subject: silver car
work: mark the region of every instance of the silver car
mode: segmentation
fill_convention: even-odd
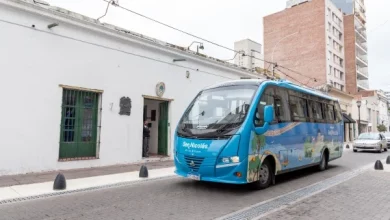
[[[387,146],[390,146],[390,132],[387,132],[383,134],[387,140]]]
[[[360,134],[358,138],[353,142],[353,151],[356,152],[359,150],[370,151],[375,151],[380,153],[383,151],[381,150],[387,151],[387,140],[383,134],[372,132],[374,133],[364,133]]]

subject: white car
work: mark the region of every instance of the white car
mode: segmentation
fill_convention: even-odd
[[[359,150],[368,151],[375,151],[380,153],[383,151],[381,150],[387,151],[388,147],[387,146],[387,140],[384,135],[383,135],[379,133],[373,133],[375,132],[371,133],[364,133],[360,134],[358,138],[353,142],[353,151],[356,152]]]
[[[383,134],[387,140],[387,146],[390,146],[390,132],[387,132]]]

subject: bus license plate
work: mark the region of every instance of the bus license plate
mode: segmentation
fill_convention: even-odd
[[[187,176],[189,179],[198,180],[199,182],[200,178],[200,175],[191,174],[187,174]]]

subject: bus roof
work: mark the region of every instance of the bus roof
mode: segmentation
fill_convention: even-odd
[[[240,80],[232,80],[219,83],[204,88],[203,90],[213,89],[216,88],[228,86],[250,85],[257,86],[264,82],[273,82],[282,87],[306,93],[312,95],[335,101],[338,101],[338,99],[334,98],[323,93],[317,90],[304,86],[302,86],[298,85],[286,80],[274,81],[275,80],[261,79],[242,79]]]
[[[209,86],[205,87],[203,90],[213,89],[216,88],[228,86],[232,86],[247,85],[251,85],[258,86],[263,82],[267,80],[265,79],[243,79],[239,80],[234,80],[226,81]]]

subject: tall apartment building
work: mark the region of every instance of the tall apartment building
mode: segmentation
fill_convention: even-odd
[[[328,85],[341,91],[346,91],[345,59],[344,48],[344,36],[343,13],[329,0],[291,0],[287,2],[287,9],[268,16],[264,17],[264,48],[265,60],[276,62],[280,65],[287,67],[296,71],[294,72],[279,68],[279,71],[282,71],[288,75],[287,79],[293,81],[310,86],[317,87]]]
[[[264,50],[265,60],[276,62],[278,65],[286,67],[295,71],[290,71],[281,67],[277,67],[275,72],[280,74],[282,77],[294,82],[312,87],[319,87],[326,88],[330,95],[339,99],[341,108],[345,119],[345,141],[348,142],[353,140],[357,132],[357,128],[355,120],[351,119],[352,113],[352,101],[354,97],[346,92],[346,71],[344,45],[344,19],[343,12],[330,0],[291,0],[287,2],[286,9],[271,15],[264,17]]]
[[[254,72],[256,67],[259,68],[263,69],[264,67],[264,56],[262,52],[262,46],[261,44],[249,39],[243,39],[245,40],[241,40],[234,43],[234,48],[236,51],[240,51],[244,52],[244,53],[249,56],[236,55],[234,60],[235,64],[252,70]]]
[[[363,0],[331,0],[335,5],[343,11],[344,15],[345,50],[346,68],[346,88],[348,92],[355,94],[361,91],[369,90],[369,86],[368,61],[367,56],[368,52],[367,47],[366,20],[366,8]]]

